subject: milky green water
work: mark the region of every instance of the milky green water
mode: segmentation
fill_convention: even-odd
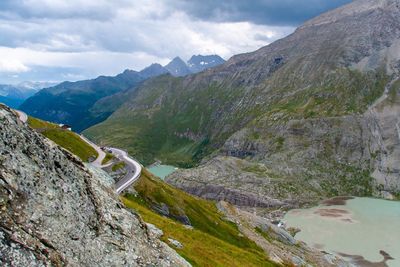
[[[177,168],[173,166],[167,165],[157,165],[149,168],[148,169],[151,173],[163,179],[168,175],[174,172]]]
[[[367,260],[373,262],[379,262],[383,260],[383,256],[379,253],[380,249],[386,252],[395,259],[387,261],[388,266],[395,267],[400,267],[400,202],[366,198],[357,198],[348,200],[345,206],[320,206],[308,209],[289,211],[284,218],[287,227],[296,227],[302,230],[296,235],[296,239],[306,242],[310,246],[336,254],[341,253],[353,255],[361,255]],[[326,209],[337,209],[344,210],[349,213],[340,212],[340,217],[329,217],[318,215]]]

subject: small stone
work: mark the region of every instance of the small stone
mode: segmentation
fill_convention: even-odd
[[[168,239],[169,243],[180,249],[184,248],[183,247],[183,246],[179,241],[169,238]]]
[[[154,225],[149,223],[146,223],[147,228],[151,237],[158,239],[159,238],[164,234],[162,230],[158,228]]]
[[[300,257],[294,256],[292,258],[292,263],[296,266],[306,266],[306,262],[302,259]]]

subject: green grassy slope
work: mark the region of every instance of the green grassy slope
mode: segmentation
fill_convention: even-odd
[[[137,196],[127,194],[121,197],[126,206],[135,210],[142,216],[145,221],[153,224],[163,230],[164,234],[162,240],[168,243],[168,237],[177,240],[183,245],[183,249],[177,249],[177,252],[195,266],[278,266],[269,260],[263,251],[252,241],[241,235],[234,223],[224,220],[213,202],[194,197],[170,186],[153,176],[146,170],[144,170],[140,179],[134,186],[139,195]],[[168,207],[170,213],[169,217],[162,216],[155,212],[161,205]],[[180,218],[186,215],[194,229],[189,229],[179,222],[176,218]]]
[[[106,155],[102,162],[102,165],[106,164],[115,157],[110,153],[106,153]]]
[[[97,158],[98,154],[97,151],[85,142],[75,133],[68,130],[61,129],[58,125],[44,121],[32,117],[28,117],[28,122],[29,126],[36,130],[48,138],[77,156],[84,162],[88,162],[90,158]]]

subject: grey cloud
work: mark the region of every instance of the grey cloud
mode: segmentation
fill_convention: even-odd
[[[90,0],[84,2],[80,1],[80,3],[76,1],[54,1],[32,0],[0,0],[0,17],[10,19],[55,19],[78,18],[93,20],[108,20],[114,17],[115,14],[113,6],[113,2],[95,1]],[[115,1],[114,5],[119,2],[126,4],[126,1]]]
[[[18,21],[9,21],[0,19],[0,46],[17,48],[16,47],[36,48],[41,50],[70,52],[77,51],[87,51],[93,46],[82,31],[82,22],[78,22],[71,20],[57,21],[57,23],[50,23],[47,21],[34,21],[36,22],[22,20]],[[75,24],[78,30],[76,30],[70,26]]]
[[[174,25],[168,25],[168,17],[178,10],[185,11],[191,19],[195,17],[202,20],[217,21],[247,21],[270,26],[276,25],[297,24],[308,18],[328,9],[335,7],[351,0],[307,0],[303,1],[293,0],[255,0],[251,1],[227,0],[223,1],[205,0],[169,0],[159,3],[155,1],[132,2],[128,0],[92,0],[80,1],[76,0],[62,1],[34,0],[0,0],[0,46],[15,47],[26,47],[50,51],[74,52],[96,50],[103,50],[126,53],[140,51],[163,57],[173,57],[177,47],[181,48],[181,37],[170,28]],[[140,8],[151,2],[156,4],[142,19],[132,18],[128,15],[122,16],[118,12]],[[270,42],[275,39],[260,33],[254,35],[254,40]]]
[[[0,72],[0,80],[2,84],[16,84],[22,81],[50,81],[59,82],[67,80],[71,81],[84,79],[88,77],[94,77],[95,73],[91,73],[79,68],[57,67],[31,66],[31,71],[20,73],[18,75]]]
[[[59,80],[70,80],[80,75],[91,77],[101,74],[109,74],[116,73],[124,68],[136,66],[144,67],[151,60],[158,61],[179,56],[187,58],[194,54],[216,53],[226,58],[234,54],[252,51],[292,32],[299,23],[325,10],[332,8],[351,0],[256,0],[250,1],[227,0],[223,1],[205,0],[164,0],[84,0],[0,0],[0,47],[6,47],[11,49],[24,48],[30,51],[20,56],[16,56],[16,60],[28,66],[30,70],[21,74],[17,79],[24,80],[43,80],[47,77]],[[36,51],[41,51],[47,57],[32,60],[29,56]],[[228,23],[221,24],[215,22],[250,22],[234,24]],[[0,81],[9,78],[0,73]],[[74,66],[70,69],[65,69],[65,66]],[[61,62],[59,54],[64,54]]]
[[[351,2],[351,0],[307,0],[303,1],[295,0],[254,0],[250,1],[236,0],[226,0],[222,1],[208,0],[167,0],[171,5],[176,7],[199,19],[222,22],[227,22],[248,21],[257,24],[261,24],[279,26],[296,26],[305,21],[321,13],[345,4]]]
[[[272,42],[273,40],[274,42],[274,38],[272,38],[269,36],[265,34],[258,34],[260,33],[256,34],[255,33],[254,38],[255,40],[264,41],[268,43]]]
[[[0,0],[0,46],[16,48],[21,47],[57,52],[73,52],[97,50],[103,50],[117,52],[128,52],[146,51],[157,52],[158,45],[149,43],[148,37],[152,32],[156,41],[156,35],[163,32],[162,23],[173,11],[163,5],[159,4],[145,14],[142,19],[135,18],[136,13],[131,19],[129,13],[122,17],[120,12],[144,7],[152,1],[135,2],[128,0],[92,0],[80,1],[76,0],[62,1],[32,0]],[[148,22],[161,22],[150,26]]]

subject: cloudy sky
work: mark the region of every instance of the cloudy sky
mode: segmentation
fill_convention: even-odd
[[[186,60],[193,54],[218,54],[226,59],[235,54],[252,51],[273,41],[289,34],[301,23],[323,12],[351,1],[349,0],[172,0],[0,0],[0,83],[15,83],[26,80],[37,81],[52,81],[75,80],[90,78],[100,75],[114,75],[127,68],[138,70],[154,62],[165,64],[176,55]]]

